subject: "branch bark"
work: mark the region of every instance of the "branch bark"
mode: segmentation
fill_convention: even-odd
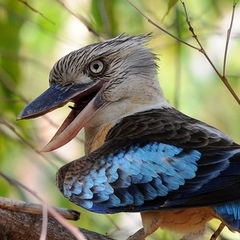
[[[0,239],[3,240],[27,240],[25,239],[39,240],[41,235],[42,227],[42,215],[37,214],[17,212],[10,210],[0,209]],[[71,232],[64,227],[53,217],[49,216],[47,224],[47,234],[46,239],[57,240],[66,240],[64,239],[72,240],[76,239]],[[114,240],[107,236],[94,232],[85,229],[79,228],[83,235],[89,240]]]

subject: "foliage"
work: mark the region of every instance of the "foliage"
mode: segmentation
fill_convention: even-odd
[[[105,0],[79,1],[52,1],[48,0],[36,1],[18,1],[4,0],[0,5],[0,27],[1,31],[0,44],[0,163],[1,171],[18,180],[39,194],[51,205],[79,209],[62,197],[56,188],[54,182],[56,169],[65,162],[83,155],[82,135],[76,140],[54,153],[41,155],[38,151],[48,141],[67,114],[67,107],[41,119],[18,122],[14,121],[27,102],[33,99],[48,87],[48,74],[53,64],[62,56],[71,51],[90,43],[101,40],[101,36],[106,39],[124,33],[131,35],[153,32],[153,37],[149,45],[160,57],[159,79],[167,99],[185,113],[215,126],[228,134],[235,140],[239,142],[240,127],[239,123],[240,115],[239,106],[200,52],[186,46],[167,35],[152,25],[126,1],[118,0],[111,1]],[[213,1],[185,1],[191,23],[197,35],[216,67],[222,71],[223,57],[227,31],[230,21],[232,9],[232,2],[223,0]],[[185,15],[180,1],[165,1],[145,0],[143,1],[130,1],[152,20],[179,38],[197,46],[185,21]],[[103,216],[81,210],[82,216],[79,224],[83,227],[96,231],[124,238],[123,233],[129,235],[142,226],[139,218],[128,214],[121,214],[114,216]],[[240,95],[239,68],[239,38],[240,29],[237,25],[240,17],[240,10],[237,4],[236,13],[227,61],[227,76],[233,89]],[[4,179],[0,179],[0,195],[30,201],[36,201],[33,196],[25,191],[9,185]],[[172,235],[160,230],[154,237],[148,239],[173,239]],[[231,234],[227,232],[229,238]],[[136,221],[135,225],[131,223]]]

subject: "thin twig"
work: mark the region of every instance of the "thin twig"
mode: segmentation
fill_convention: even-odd
[[[239,105],[240,105],[240,100],[235,92],[229,83],[226,77],[221,75],[220,73],[211,60],[207,54],[198,38],[194,31],[194,29],[191,24],[190,19],[189,21],[187,10],[185,4],[182,0],[180,0],[183,6],[186,18],[186,23],[188,24],[190,32],[193,34],[193,38],[195,39],[198,44],[200,48],[199,50],[206,58],[216,73],[228,89]]]
[[[106,40],[96,31],[82,18],[76,14],[71,10],[67,7],[63,0],[58,0],[59,3],[70,13],[75,17],[82,23],[84,24],[86,28],[96,36],[102,41]]]
[[[48,213],[47,206],[48,205],[44,204],[42,206],[42,226],[41,231],[40,240],[46,240],[47,233],[48,217]]]
[[[86,240],[86,239],[83,234],[79,231],[80,230],[65,220],[65,218],[58,213],[55,209],[47,205],[47,204],[39,195],[29,188],[16,180],[8,176],[1,172],[0,171],[0,176],[4,178],[10,184],[23,189],[30,193],[43,204],[45,204],[47,207],[49,213],[61,224],[67,229],[75,236],[77,240]]]
[[[22,3],[32,10],[34,12],[38,14],[48,21],[49,22],[54,25],[55,25],[55,22],[54,22],[46,17],[40,12],[28,4],[26,1],[22,0],[17,0]]]
[[[131,2],[130,0],[127,0],[143,17],[147,19],[149,23],[150,23],[154,26],[173,38],[178,41],[192,48],[201,52],[206,58],[216,73],[228,89],[239,105],[240,105],[240,100],[239,98],[229,83],[225,75],[221,75],[220,73],[211,60],[207,54],[197,36],[194,31],[193,26],[192,28],[191,23],[189,20],[187,10],[185,4],[182,0],[180,0],[183,6],[186,17],[186,21],[189,27],[189,29],[193,35],[193,37],[196,41],[198,44],[200,48],[193,46],[195,45],[190,44],[183,40],[177,37],[166,30],[154,22],[149,18],[132,3]],[[235,10],[236,3],[234,3],[234,8]],[[225,74],[225,69],[224,72]]]
[[[200,48],[198,49],[207,59],[219,77],[222,78],[222,76],[217,69],[207,54],[198,38],[194,31],[194,28],[193,28],[189,19],[187,10],[184,2],[180,0],[183,6],[186,18],[186,23],[187,23],[189,27],[189,31],[192,33],[192,37],[195,39],[198,44]]]
[[[213,234],[210,239],[211,240],[216,240],[221,233],[223,229],[225,226],[225,224],[221,222],[221,223],[218,228]]]
[[[126,0],[133,6],[131,7],[135,8],[145,19],[146,17],[147,21],[162,31],[176,40],[196,50],[199,50],[199,48],[195,47],[196,46],[190,44],[183,40],[177,37],[166,30],[154,22],[149,18],[132,3],[131,2],[130,0]]]
[[[5,77],[1,79],[1,82],[4,84],[2,85],[11,92],[12,92],[20,99],[14,100],[11,101],[21,101],[25,103],[26,104],[30,103],[29,102],[22,94],[17,91],[16,87],[13,82],[10,76],[8,76],[8,74],[1,70],[0,71],[1,76],[3,76]],[[28,140],[24,139],[23,143],[32,148],[35,152],[48,161],[51,161],[33,146]],[[4,124],[6,126],[15,134],[16,134],[16,131],[13,126],[5,120],[5,122],[2,121],[1,114],[0,116],[0,124]],[[58,124],[54,124],[54,122],[50,120],[50,118],[46,115],[44,115],[43,118],[51,125],[57,128],[60,126]],[[59,161],[63,164],[64,164],[68,161],[64,159],[55,153],[53,151],[52,155]],[[84,141],[78,138],[76,138],[82,143]],[[6,101],[6,99],[2,99],[4,101]],[[17,134],[17,137],[21,136]],[[23,139],[21,138],[20,138],[21,140]],[[1,96],[0,99],[1,100]],[[7,126],[6,124],[7,122]]]
[[[224,57],[223,66],[223,75],[225,78],[226,74],[226,67],[227,55],[228,49],[230,38],[232,28],[234,17],[234,16],[236,5],[238,3],[234,2],[233,4],[233,8],[232,13],[231,20],[229,28],[227,32],[226,44],[225,47]]]
[[[181,57],[177,57],[179,58],[176,58],[176,62],[175,63],[176,67],[175,80],[175,94],[174,105],[177,109],[179,106],[179,102],[181,87]],[[176,51],[178,56],[181,56],[181,47],[182,47],[181,43],[177,41],[176,46]],[[181,37],[181,33],[180,28],[179,21],[176,21],[176,33],[179,38]],[[177,20],[179,17],[179,13],[178,9],[176,9],[175,13]]]
[[[23,142],[33,150],[39,155],[50,163],[54,168],[58,169],[58,166],[47,158],[47,157],[33,146],[33,144],[28,141],[18,133],[14,127],[5,120],[4,119],[0,117],[0,124],[2,124],[8,128],[10,130]]]

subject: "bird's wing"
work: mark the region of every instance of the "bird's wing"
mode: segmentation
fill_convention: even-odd
[[[217,129],[213,127],[186,115],[173,108],[164,108],[160,109],[154,109],[142,112],[139,112],[133,115],[124,118],[110,130],[106,138],[106,141],[113,139],[129,139],[138,141],[141,140],[161,142],[185,148],[189,148],[196,149],[209,147],[227,147],[233,144],[233,142],[231,138]]]
[[[233,142],[230,138],[218,130],[196,120],[192,119],[173,109],[156,109],[126,117],[111,129],[102,147],[84,157],[74,161],[62,167],[57,174],[57,184],[65,196],[75,203],[91,211],[102,213],[112,213],[124,211],[142,211],[165,208],[173,208],[211,205],[240,198],[240,160],[240,153],[239,146]]]

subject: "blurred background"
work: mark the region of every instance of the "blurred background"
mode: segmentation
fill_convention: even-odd
[[[151,24],[125,0],[65,0],[60,1],[44,0],[21,1],[1,0],[0,7],[0,168],[3,173],[17,180],[31,189],[44,199],[50,205],[75,209],[81,212],[81,219],[75,225],[99,232],[121,240],[132,234],[142,226],[139,214],[131,214],[101,215],[85,211],[66,200],[60,193],[55,185],[55,174],[58,168],[66,163],[84,155],[84,136],[81,132],[77,138],[55,152],[41,154],[39,151],[52,137],[69,112],[68,105],[43,117],[32,120],[16,121],[16,117],[29,101],[33,100],[48,87],[48,75],[54,63],[60,58],[72,51],[91,43],[114,37],[122,33],[129,35],[135,35],[153,33],[149,46],[159,56],[159,81],[169,102],[186,114],[215,126],[231,136],[236,142],[240,142],[240,110],[239,105],[224,85],[202,53],[177,41]],[[231,19],[233,7],[232,1],[218,0],[203,1],[199,0],[191,1],[185,0],[189,18],[196,34],[213,63],[222,75],[226,38]],[[174,35],[199,48],[186,24],[184,10],[180,1],[154,0],[130,1],[153,21]],[[240,7],[237,4],[234,18],[226,65],[226,77],[237,95],[240,96]],[[29,193],[7,183],[4,179],[0,177],[0,195],[5,197],[38,203],[37,199]],[[176,235],[160,230],[148,240],[161,239],[179,239]],[[222,239],[240,239],[239,235],[225,230],[222,235]],[[218,222],[214,221],[210,223],[213,229],[217,228]],[[210,229],[208,239],[212,233]]]

